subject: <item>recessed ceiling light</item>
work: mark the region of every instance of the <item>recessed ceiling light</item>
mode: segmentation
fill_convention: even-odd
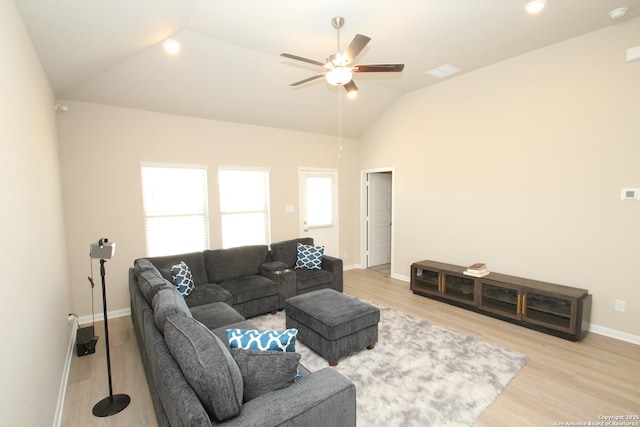
[[[525,10],[530,14],[535,14],[541,12],[547,4],[547,0],[533,0],[528,2],[525,6]]]
[[[621,7],[610,11],[609,14],[610,18],[616,20],[614,19],[619,19],[625,16],[629,8],[625,7]]]
[[[443,78],[460,71],[460,68],[450,64],[445,64],[428,71],[427,70],[427,74],[437,78]]]
[[[177,54],[181,50],[181,46],[177,40],[173,39],[168,39],[163,42],[163,47],[166,53],[173,55]]]

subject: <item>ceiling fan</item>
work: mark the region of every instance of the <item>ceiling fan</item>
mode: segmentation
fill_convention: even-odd
[[[328,57],[325,63],[287,53],[281,53],[281,56],[319,66],[327,69],[324,72],[291,84],[290,86],[297,86],[315,80],[324,76],[328,83],[335,86],[343,86],[350,97],[355,96],[358,89],[352,78],[353,73],[386,72],[401,72],[404,68],[404,64],[353,65],[355,59],[367,45],[371,39],[367,36],[360,34],[356,34],[354,38],[344,52],[340,52],[340,30],[344,24],[344,18],[340,17],[336,17],[331,20],[333,26],[337,31],[337,48],[338,52],[333,54]]]

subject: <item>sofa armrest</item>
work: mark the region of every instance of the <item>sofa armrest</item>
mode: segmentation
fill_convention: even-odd
[[[252,426],[261,427],[267,425],[274,426],[285,425],[306,426],[311,427],[320,426],[348,427],[356,425],[356,391],[355,386],[348,378],[331,368],[326,368],[306,376],[286,388],[267,393],[242,405],[240,415],[225,422],[228,426]]]
[[[343,292],[343,263],[342,259],[332,256],[324,255],[323,258],[322,269],[326,270],[331,272],[334,278],[334,287],[333,287],[336,291]]]
[[[288,268],[286,264],[284,262],[278,261],[270,261],[272,262],[267,262],[262,264],[260,267],[260,274],[262,274],[262,272],[267,272],[272,273],[278,271],[286,270]]]
[[[278,291],[279,295],[277,308],[280,310],[284,308],[284,302],[286,299],[296,295],[296,274],[294,270],[288,268],[284,262],[272,261],[261,265],[259,273],[263,276],[268,278],[278,283]]]

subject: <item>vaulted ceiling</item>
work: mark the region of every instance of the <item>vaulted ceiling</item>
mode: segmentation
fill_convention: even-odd
[[[343,135],[357,138],[404,94],[541,47],[640,16],[640,0],[550,0],[544,12],[531,16],[524,11],[525,0],[239,0],[235,1],[209,0],[15,0],[57,98],[126,107],[180,115],[251,124],[332,135],[338,133],[339,111],[343,112]],[[322,62],[337,50],[336,32],[330,22],[336,16],[345,17],[345,23],[340,33],[342,50],[358,32],[371,37],[371,41],[357,58],[357,64],[404,63],[406,68],[400,73],[354,74],[360,92],[354,101],[342,96],[343,89],[331,86],[321,79],[293,88],[288,85],[318,73],[322,68],[280,57],[280,53],[287,52]],[[439,80],[425,73],[444,64],[454,64],[461,72]],[[162,42],[169,37],[177,40],[183,49],[173,57],[164,52]],[[614,21],[608,12],[624,6],[629,9],[625,17]]]

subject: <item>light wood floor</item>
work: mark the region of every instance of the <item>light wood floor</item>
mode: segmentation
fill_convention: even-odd
[[[598,422],[600,416],[640,414],[640,346],[589,333],[581,342],[575,343],[527,329],[505,322],[412,294],[407,283],[389,278],[388,275],[372,270],[351,270],[344,273],[345,293],[383,305],[459,332],[475,336],[527,355],[529,361],[491,406],[479,418],[473,426],[554,426],[558,422]],[[130,319],[125,317],[109,321],[114,394],[125,393],[131,396],[131,405],[120,413],[107,418],[95,418],[91,411],[94,404],[108,395],[103,325],[96,323],[96,330],[100,340],[95,354],[79,358],[74,355],[66,395],[62,426],[157,426]]]

